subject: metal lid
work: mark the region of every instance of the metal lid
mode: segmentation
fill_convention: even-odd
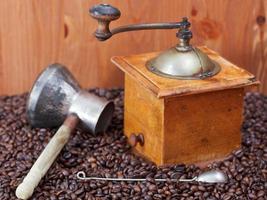
[[[146,67],[152,72],[158,75],[170,78],[179,79],[203,79],[212,76],[216,74],[220,71],[220,65],[213,61],[204,53],[199,49],[195,47],[191,47],[184,51],[178,48],[180,46],[176,46],[165,51],[155,58],[151,59],[146,63]]]

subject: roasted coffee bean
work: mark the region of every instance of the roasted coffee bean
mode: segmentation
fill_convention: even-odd
[[[182,199],[186,200],[195,199],[215,200],[220,199],[254,199],[263,200],[267,198],[267,98],[257,93],[248,93],[245,98],[244,121],[242,128],[242,145],[238,150],[234,151],[222,161],[212,163],[208,168],[223,170],[229,177],[229,182],[225,184],[179,183],[169,181],[164,183],[155,182],[155,178],[177,179],[182,178],[191,178],[208,169],[200,169],[194,165],[188,165],[180,164],[164,166],[158,166],[131,153],[127,139],[123,134],[123,90],[119,89],[106,90],[97,88],[89,91],[95,94],[114,101],[116,106],[114,116],[107,132],[95,136],[78,130],[74,132],[68,143],[64,148],[55,162],[36,189],[31,199],[37,200],[42,199],[117,199]],[[13,96],[0,96],[0,200],[7,200],[16,199],[14,192],[17,186],[21,182],[56,130],[32,128],[27,122],[25,111],[26,94]],[[111,177],[127,177],[146,178],[147,182],[124,182],[88,181],[77,180],[76,173],[81,170],[85,171],[88,176]]]

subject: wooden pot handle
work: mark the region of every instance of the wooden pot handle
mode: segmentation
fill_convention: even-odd
[[[68,141],[72,131],[74,130],[76,126],[79,121],[78,117],[74,115],[69,115],[63,124],[52,138],[34,164],[21,184],[17,187],[16,192],[16,196],[21,199],[28,199],[32,195],[35,188],[39,183],[42,178],[46,173],[64,146]]]

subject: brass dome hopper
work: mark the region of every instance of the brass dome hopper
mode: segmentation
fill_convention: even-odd
[[[92,7],[89,11],[92,17],[98,20],[98,27],[95,32],[95,36],[98,40],[103,41],[108,39],[115,34],[122,32],[141,30],[160,29],[179,29],[175,36],[179,39],[179,43],[175,46],[163,52],[156,57],[146,62],[146,66],[148,70],[160,76],[176,79],[203,79],[212,76],[216,74],[220,71],[220,65],[210,59],[206,54],[196,47],[190,45],[189,41],[192,37],[192,33],[189,29],[191,24],[189,23],[187,18],[183,18],[181,22],[161,23],[137,24],[123,26],[110,30],[109,27],[110,22],[119,18],[121,14],[119,10],[111,5],[105,4],[100,4]]]

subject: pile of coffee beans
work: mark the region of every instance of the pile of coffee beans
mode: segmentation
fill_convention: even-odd
[[[257,93],[250,93],[246,95],[245,102],[244,122],[242,129],[243,138],[241,148],[230,155],[223,161],[211,164],[208,168],[219,169],[225,172],[229,178],[229,182],[224,184],[178,183],[155,183],[154,178],[190,178],[207,169],[200,169],[193,165],[179,164],[161,167],[136,156],[131,153],[131,149],[123,133],[123,90],[119,89],[104,90],[100,89],[93,89],[89,91],[115,101],[116,108],[112,123],[106,133],[94,136],[84,132],[76,131],[35,191],[31,199],[55,200],[82,199],[195,199],[213,200],[218,199],[228,200],[233,199],[253,199],[262,200],[267,199],[267,98]],[[31,128],[27,122],[25,114],[25,103],[27,94],[14,96],[0,96],[0,200],[15,200],[15,189],[25,176],[34,162],[38,157],[56,130]],[[78,171],[84,171],[88,176],[146,178],[146,182],[136,182],[81,181],[75,177]]]

